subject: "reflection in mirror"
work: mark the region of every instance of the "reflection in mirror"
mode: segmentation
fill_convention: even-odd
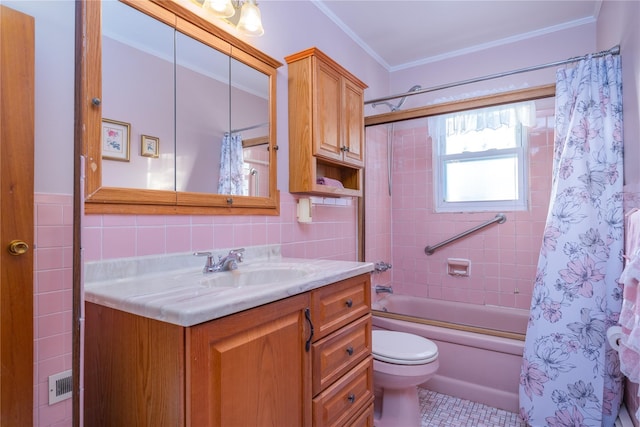
[[[231,140],[239,144],[241,140],[243,160],[241,167],[242,183],[242,194],[252,196],[269,197],[269,182],[268,178],[269,170],[269,80],[268,76],[233,58],[231,58]]]
[[[105,1],[103,7],[103,118],[129,124],[129,162],[103,161],[103,186],[269,197],[269,76],[120,2]],[[142,147],[144,136],[158,140],[158,156],[145,156]]]
[[[129,124],[129,133],[120,140],[121,150],[128,150],[128,161],[102,160],[102,186],[147,189],[175,190],[174,167],[174,70],[173,63],[174,29],[117,1],[103,1],[102,9],[102,118]],[[142,135],[157,138],[158,158],[142,156]]]
[[[216,50],[211,47],[181,33],[176,32],[176,147],[177,191],[217,193],[219,180],[221,143],[225,134],[230,130],[229,85],[230,57]]]

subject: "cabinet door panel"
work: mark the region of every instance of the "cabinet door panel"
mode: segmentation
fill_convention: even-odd
[[[349,81],[345,79],[343,91],[345,107],[344,110],[345,114],[343,127],[345,151],[344,152],[345,162],[355,166],[364,166],[363,150],[364,142],[364,109],[363,90]]]
[[[308,425],[310,413],[310,358],[304,345],[309,333],[304,313],[309,301],[307,294],[294,297],[191,328],[187,345],[190,368],[188,375],[190,395],[188,419],[191,426],[271,426],[275,427]]]
[[[341,91],[341,80],[340,75],[331,68],[318,61],[316,81],[317,87],[315,92],[317,96],[316,102],[314,106],[316,113],[314,147],[314,154],[320,156],[331,159],[338,160],[342,160],[342,141],[340,133]]]

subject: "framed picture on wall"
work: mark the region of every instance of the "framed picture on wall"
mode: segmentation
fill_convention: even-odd
[[[141,135],[141,155],[145,157],[158,158],[159,156],[159,138],[151,136],[145,135]]]
[[[130,159],[130,124],[128,123],[102,118],[102,159],[122,161],[128,162]]]

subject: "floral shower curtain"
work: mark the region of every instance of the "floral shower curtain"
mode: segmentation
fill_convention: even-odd
[[[524,420],[532,427],[559,427],[614,426],[622,395],[622,381],[617,353],[608,344],[605,331],[617,322],[621,307],[622,291],[618,281],[623,268],[623,218],[622,195],[623,166],[621,65],[619,56],[607,56],[582,60],[573,68],[557,70],[555,145],[551,200],[536,274],[520,379],[520,412]]]
[[[221,146],[220,165],[220,170],[218,188],[218,194],[243,195],[243,157],[242,138],[239,133],[231,134],[225,133]]]

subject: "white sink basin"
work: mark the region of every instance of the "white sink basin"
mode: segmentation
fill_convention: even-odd
[[[255,265],[239,265],[238,270],[210,273],[202,276],[199,281],[200,285],[208,287],[236,287],[257,286],[294,281],[299,280],[313,273],[314,269],[297,264],[291,263],[263,263]]]

